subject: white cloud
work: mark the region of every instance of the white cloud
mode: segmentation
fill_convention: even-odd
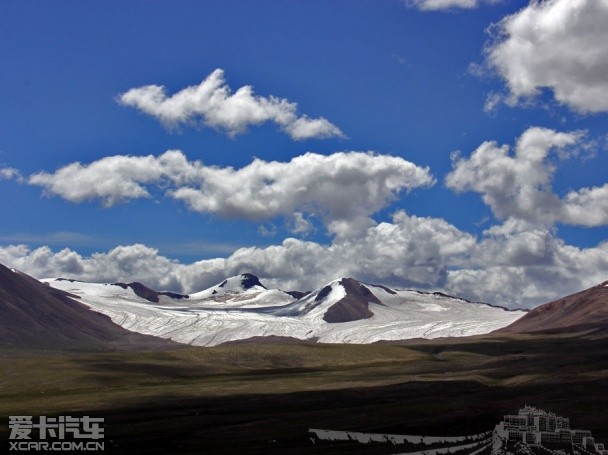
[[[271,219],[277,216],[293,216],[294,212],[316,216],[322,219],[331,232],[341,235],[351,235],[375,224],[370,216],[391,203],[399,192],[432,185],[434,181],[428,170],[398,157],[359,152],[340,152],[328,156],[311,153],[296,157],[288,162],[269,162],[258,159],[241,168],[206,166],[199,161],[189,161],[181,151],[169,151],[157,157],[111,156],[89,164],[73,163],[63,167],[52,174],[41,172],[29,177],[29,184],[42,186],[47,194],[54,194],[72,202],[99,199],[107,206],[131,199],[149,197],[151,187],[163,187],[168,196],[185,202],[191,210],[202,213],[209,213],[228,218],[241,218],[258,221]],[[304,219],[299,224],[301,230]]]
[[[307,116],[303,116],[283,125],[283,129],[295,140],[303,140],[311,138],[324,139],[334,137],[344,137],[343,133],[338,128],[323,117],[314,119],[312,119]]]
[[[242,86],[233,93],[224,78],[224,70],[216,69],[197,86],[189,86],[168,97],[164,86],[150,85],[131,89],[119,96],[120,103],[126,106],[134,107],[147,114],[156,118],[169,128],[200,121],[206,126],[227,132],[231,136],[243,133],[251,126],[273,121],[295,140],[318,138],[345,137],[340,129],[324,118],[311,118],[297,115],[297,104],[274,96],[266,97],[255,95],[251,86]]]
[[[308,220],[305,217],[302,212],[294,212],[292,219],[289,226],[289,230],[294,234],[307,235],[313,231],[314,227],[312,223]]]
[[[570,224],[576,224],[590,227],[604,225],[608,225],[608,183],[600,187],[586,188],[569,192],[566,196],[560,214],[561,221]]]
[[[473,9],[478,7],[482,3],[496,3],[502,0],[429,0],[404,0],[407,7],[415,7],[424,11],[434,11],[456,9],[458,8],[463,9]]]
[[[258,226],[258,232],[261,236],[266,237],[274,237],[277,233],[277,228],[274,224],[270,223],[268,225],[262,224]]]
[[[443,220],[411,216],[403,212],[396,212],[391,222],[385,222],[366,229],[365,234],[355,239],[336,238],[332,244],[326,246],[313,242],[291,239],[285,240],[282,244],[262,249],[252,248],[239,250],[227,260],[229,264],[238,264],[241,269],[255,270],[259,274],[280,286],[298,289],[311,289],[338,277],[353,276],[366,281],[405,286],[441,286],[446,276],[447,266],[474,245],[474,237],[462,232]]]
[[[390,221],[369,228],[357,239],[336,238],[330,245],[290,238],[280,244],[263,248],[253,247],[239,249],[226,258],[204,260],[188,264],[179,263],[159,254],[158,250],[142,245],[119,246],[109,251],[85,257],[68,249],[54,252],[47,246],[31,250],[23,245],[0,247],[0,262],[40,278],[58,276],[96,282],[141,281],[156,289],[191,292],[203,289],[222,281],[225,277],[246,272],[257,274],[267,285],[288,290],[312,290],[338,277],[351,276],[372,283],[388,284],[396,287],[441,290],[456,296],[514,307],[536,305],[586,288],[606,280],[608,273],[608,241],[584,250],[567,244],[548,229],[529,229],[519,224],[509,222],[498,228],[488,230],[480,240],[441,219],[418,217],[398,211]]]
[[[556,152],[557,159],[568,157],[572,149],[578,146],[585,147],[582,143],[583,133],[579,132],[564,133],[542,128],[533,127],[524,132],[518,140],[513,155],[508,145],[500,146],[494,142],[484,142],[467,158],[455,157],[452,172],[447,175],[445,182],[448,187],[457,191],[472,191],[480,193],[484,202],[491,208],[495,216],[502,220],[513,218],[537,225],[552,225],[557,222],[585,226],[596,226],[608,224],[608,186],[593,188],[585,188],[574,191],[561,198],[553,191],[552,182],[556,169],[550,157],[552,150]]]
[[[504,98],[502,94],[496,92],[492,92],[487,95],[484,105],[484,112],[491,114],[495,112],[500,104]]]
[[[529,128],[518,140],[513,154],[507,145],[500,146],[493,142],[485,142],[467,158],[454,157],[453,170],[446,178],[446,185],[457,191],[474,191],[480,193],[483,200],[503,223],[488,228],[463,261],[448,272],[446,289],[453,294],[484,301],[509,302],[513,305],[531,305],[554,299],[605,281],[608,274],[608,242],[604,242],[595,247],[581,249],[567,244],[556,236],[554,224],[558,222],[586,227],[608,225],[608,184],[599,187],[574,190],[560,198],[551,187],[558,160],[575,155],[578,147],[584,148],[582,132],[562,133],[542,128]]]
[[[289,290],[310,290],[341,276],[351,276],[368,282],[441,291],[466,298],[511,306],[527,306],[539,304],[605,281],[608,274],[608,241],[587,249],[568,245],[555,234],[554,222],[591,226],[608,224],[608,185],[572,190],[561,198],[551,189],[557,161],[574,155],[578,147],[584,147],[582,132],[564,133],[542,128],[530,128],[521,135],[512,152],[508,146],[486,141],[468,157],[456,157],[445,184],[457,191],[477,191],[502,224],[489,227],[479,238],[461,230],[442,219],[418,217],[399,210],[388,222],[376,223],[370,216],[387,206],[400,192],[434,183],[429,171],[397,157],[358,152],[342,152],[327,156],[309,153],[281,163],[256,160],[240,169],[222,168],[188,160],[180,151],[169,151],[157,157],[111,156],[87,165],[73,163],[52,174],[40,173],[30,177],[30,183],[41,185],[50,193],[77,202],[93,198],[110,204],[136,197],[147,197],[158,187],[169,196],[184,200],[192,209],[221,216],[271,221],[283,216],[292,232],[304,235],[313,227],[311,216],[323,221],[330,232],[337,234],[329,244],[288,238],[276,246],[239,248],[227,257],[182,264],[145,245],[122,246],[86,257],[68,249],[55,252],[46,246],[32,250],[23,245],[0,247],[0,262],[38,277],[61,276],[89,281],[107,282],[139,280],[154,288],[190,292],[200,290],[238,273],[253,272],[269,285]]]
[[[556,255],[563,245],[562,241],[556,237],[552,230],[544,228],[534,228],[508,220],[504,225],[489,229],[484,232],[484,236],[470,253],[468,265],[482,267],[486,265],[512,267],[548,266],[555,264]]]
[[[0,180],[15,180],[20,183],[21,183],[25,182],[21,174],[17,169],[10,167],[6,167],[4,168],[0,168]]]
[[[214,213],[226,217],[242,217],[254,220],[268,219],[280,215],[290,216],[297,211],[322,218],[331,232],[341,235],[348,235],[374,224],[370,216],[393,201],[400,191],[433,185],[434,181],[427,168],[421,168],[399,157],[358,152],[340,152],[327,156],[311,153],[296,157],[288,162],[268,162],[256,159],[251,164],[240,169],[209,167],[202,169],[203,183],[199,188],[183,187],[171,192],[172,197],[184,201],[193,211]]]
[[[582,249],[567,244],[549,231],[537,230],[509,234],[500,236],[488,236],[478,243],[470,256],[468,265],[448,272],[446,288],[452,294],[466,297],[470,299],[496,303],[507,302],[512,307],[530,307],[568,295],[590,287],[606,280],[608,276],[608,241],[593,247]]]
[[[95,282],[103,282],[132,281],[136,279],[160,288],[175,289],[181,286],[174,274],[181,268],[178,263],[167,258],[159,255],[157,250],[138,244],[126,246],[119,246],[106,253],[95,253],[86,258],[67,248],[55,253],[47,246],[41,247],[31,250],[24,245],[13,245],[6,247],[0,247],[0,262],[22,271],[38,278],[49,277],[63,277]]]
[[[156,249],[140,245],[119,246],[106,253],[96,253],[87,258],[67,249],[54,253],[48,246],[31,250],[23,245],[0,247],[0,262],[38,277],[62,276],[86,281],[107,282],[139,280],[153,287],[189,292],[200,290],[216,283],[228,276],[246,272],[253,272],[270,285],[290,289],[312,289],[341,276],[354,276],[364,280],[403,285],[430,285],[441,286],[446,276],[446,266],[474,246],[474,238],[441,219],[414,217],[398,211],[390,223],[381,223],[370,228],[357,239],[336,239],[329,245],[290,238],[277,245],[264,248],[241,248],[225,259],[204,260],[190,264],[181,264],[160,255]]]
[[[608,19],[608,0],[547,0],[533,2],[518,12],[506,17],[495,26],[497,33],[496,40],[488,45],[486,51],[486,64],[498,72],[507,84],[510,94],[505,101],[512,105],[539,95],[543,89],[551,89],[556,100],[579,112],[588,113],[608,111]]]
[[[28,182],[32,185],[42,186],[47,194],[60,196],[69,201],[77,203],[89,200],[100,199],[104,206],[108,207],[132,199],[150,197],[146,184],[161,184],[168,181],[174,184],[184,184],[196,179],[202,166],[201,162],[189,162],[180,151],[171,150],[157,157],[151,155],[139,157],[121,155],[106,157],[92,163],[84,165],[77,162],[62,167],[52,174],[40,172],[29,177]]]

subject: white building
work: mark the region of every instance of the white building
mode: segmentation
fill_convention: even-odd
[[[504,445],[511,447],[521,444],[534,447],[542,447],[551,451],[558,450],[571,454],[581,452],[596,455],[608,455],[608,451],[603,444],[596,443],[590,431],[571,429],[569,419],[531,406],[526,406],[519,410],[518,415],[505,415],[503,421],[496,425],[493,436],[495,441],[495,446]]]

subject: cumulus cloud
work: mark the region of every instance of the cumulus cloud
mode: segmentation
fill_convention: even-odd
[[[29,177],[28,184],[42,186],[48,195],[57,195],[71,202],[79,203],[84,201],[98,199],[107,207],[132,199],[151,197],[146,184],[161,184],[167,181],[174,184],[184,184],[200,178],[198,173],[202,167],[201,162],[189,162],[181,151],[168,151],[157,157],[150,155],[141,157],[121,155],[106,157],[89,164],[84,164],[76,162],[62,167],[52,174],[45,172],[36,173]]]
[[[326,156],[308,152],[287,162],[269,162],[258,159],[241,168],[206,166],[199,161],[189,161],[182,152],[173,150],[156,157],[114,156],[104,158],[89,164],[71,163],[52,173],[41,172],[30,176],[29,184],[42,186],[47,194],[57,195],[69,201],[78,203],[87,200],[98,199],[108,206],[131,199],[149,197],[152,186],[165,188],[167,196],[183,201],[193,211],[218,215],[225,218],[240,218],[259,221],[281,216],[292,217],[295,212],[316,216],[322,219],[331,232],[341,235],[350,235],[376,223],[369,217],[386,206],[396,198],[399,192],[432,185],[435,181],[428,170],[398,157],[360,152],[341,152]],[[303,232],[306,220],[301,218],[295,231]]]
[[[455,156],[452,171],[446,178],[446,186],[457,191],[476,191],[502,223],[490,227],[477,237],[439,218],[419,217],[399,210],[387,221],[378,223],[370,217],[389,204],[400,192],[434,183],[429,171],[397,157],[358,152],[342,152],[326,156],[309,153],[281,163],[256,160],[241,168],[207,166],[198,161],[189,161],[180,151],[169,151],[157,157],[108,157],[87,165],[73,163],[51,174],[39,173],[29,177],[30,183],[44,186],[46,191],[76,202],[98,198],[108,205],[137,197],[149,197],[155,188],[184,201],[194,210],[224,217],[237,217],[268,222],[268,234],[275,233],[273,217],[282,217],[291,231],[304,236],[314,227],[312,216],[320,219],[334,236],[329,244],[291,238],[273,246],[240,248],[227,257],[185,264],[175,261],[144,245],[126,245],[85,257],[70,249],[54,251],[47,247],[31,249],[23,245],[0,247],[0,262],[38,277],[61,276],[95,282],[140,281],[156,288],[190,293],[211,286],[232,275],[252,271],[270,286],[291,290],[311,290],[339,277],[351,276],[367,282],[427,290],[439,290],[465,298],[516,307],[536,305],[605,281],[608,276],[608,241],[587,249],[569,245],[559,238],[554,225],[558,222],[587,226],[608,224],[608,185],[572,190],[561,197],[551,188],[558,161],[573,156],[584,143],[583,132],[562,132],[534,127],[524,132],[513,147],[485,141],[469,157]]]
[[[493,235],[489,234],[476,244],[467,260],[467,265],[456,269],[449,270],[446,285],[448,292],[475,300],[498,303],[503,302],[512,307],[531,307],[588,288],[606,280],[608,276],[608,242],[603,242],[596,246],[582,249],[565,243],[549,230],[537,229]]]
[[[415,217],[400,211],[393,216],[392,220],[369,228],[362,236],[356,239],[335,239],[330,245],[290,238],[277,245],[261,248],[240,248],[227,258],[205,260],[189,264],[181,264],[160,255],[156,249],[137,244],[117,247],[105,253],[96,253],[87,258],[67,249],[54,253],[48,246],[31,250],[23,245],[0,247],[0,262],[38,277],[61,276],[88,281],[107,282],[140,280],[154,287],[189,292],[197,291],[217,283],[228,276],[246,272],[253,272],[271,285],[289,289],[311,289],[341,276],[355,276],[363,280],[402,285],[441,286],[445,280],[448,265],[474,246],[475,239],[441,219]]]
[[[227,261],[231,264],[239,264],[240,269],[253,270],[280,286],[301,289],[310,289],[338,277],[353,276],[366,281],[405,286],[443,286],[449,265],[474,245],[474,238],[441,219],[416,217],[400,211],[395,214],[390,222],[381,223],[367,229],[364,235],[356,239],[337,238],[331,245],[322,245],[315,242],[292,239],[286,239],[282,244],[264,248],[247,248],[236,251]]]
[[[181,284],[175,277],[175,273],[179,271],[180,264],[158,254],[158,250],[139,244],[120,246],[103,253],[95,253],[86,258],[74,251],[67,248],[54,253],[47,245],[32,250],[24,245],[12,245],[5,247],[0,247],[0,262],[4,264],[22,271],[38,278],[51,277],[63,277],[95,282],[103,282],[132,281],[136,279],[160,288],[175,289],[180,288]]]
[[[561,209],[560,215],[563,222],[570,224],[576,224],[590,227],[604,225],[608,224],[608,183],[602,186],[591,188],[583,188],[579,190],[569,192],[566,196]]]
[[[608,275],[608,241],[584,250],[567,244],[548,229],[524,229],[516,223],[507,223],[499,228],[486,231],[481,239],[462,231],[442,219],[412,216],[400,210],[390,220],[367,229],[364,235],[356,239],[337,238],[329,245],[291,238],[286,239],[280,244],[263,248],[253,247],[239,249],[226,258],[210,259],[187,264],[179,263],[159,254],[158,250],[138,244],[119,247],[86,257],[68,249],[54,252],[48,247],[32,249],[22,245],[0,247],[0,262],[40,278],[60,276],[94,282],[141,281],[154,288],[188,293],[203,289],[222,281],[225,277],[247,272],[257,274],[268,286],[291,290],[311,290],[339,277],[351,276],[370,283],[388,284],[396,287],[443,291],[456,296],[514,307],[533,306],[594,285],[605,280]]]
[[[547,0],[543,1],[533,1],[526,7],[514,14],[507,16],[494,27],[496,39],[486,47],[486,64],[500,75],[506,83],[509,91],[505,101],[512,105],[537,96],[545,89],[551,90],[556,101],[582,113],[608,112],[608,106],[608,11],[608,0]],[[496,105],[496,97],[490,104]]]
[[[164,86],[150,85],[131,89],[119,96],[119,101],[122,105],[132,107],[156,118],[168,127],[174,127],[199,121],[206,126],[224,131],[231,136],[243,133],[251,126],[273,121],[294,140],[318,138],[345,137],[340,129],[325,118],[310,118],[306,115],[297,116],[297,104],[274,96],[266,97],[255,95],[252,87],[248,85],[239,88],[233,93],[225,81],[223,69],[216,69],[198,85],[185,88],[168,97]]]
[[[534,225],[551,225],[557,222],[586,226],[596,226],[608,224],[608,186],[593,188],[585,188],[574,191],[561,198],[553,191],[552,182],[556,168],[551,159],[551,152],[555,152],[556,159],[566,157],[578,146],[582,146],[583,132],[564,133],[544,128],[532,127],[523,133],[517,142],[513,153],[508,145],[499,146],[496,142],[484,142],[467,158],[455,156],[452,172],[448,174],[445,180],[447,186],[456,191],[473,191],[481,194],[484,202],[490,207],[497,218],[504,220],[511,218],[526,221]]]
[[[428,170],[398,157],[358,152],[340,152],[327,156],[311,153],[296,157],[288,162],[268,162],[256,159],[249,165],[239,169],[210,167],[202,169],[203,182],[200,187],[183,187],[171,192],[171,196],[184,202],[194,211],[218,214],[225,217],[242,217],[254,220],[268,219],[280,215],[290,216],[297,211],[319,216],[331,232],[342,236],[375,224],[369,217],[395,199],[400,191],[433,185],[434,181]]]

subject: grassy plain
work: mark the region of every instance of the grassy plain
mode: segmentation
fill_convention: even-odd
[[[150,351],[56,351],[0,350],[0,417],[0,435],[7,436],[7,415],[96,415],[106,418],[106,453],[244,453],[291,453],[363,453],[370,448],[342,445],[319,447],[311,444],[306,431],[311,428],[404,434],[457,435],[491,430],[503,414],[514,412],[526,403],[567,415],[575,426],[592,430],[600,441],[608,442],[608,338],[601,336],[509,336],[404,342],[400,344],[344,345],[276,343],[241,344],[211,348],[183,347]]]

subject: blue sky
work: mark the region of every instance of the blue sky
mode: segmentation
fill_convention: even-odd
[[[606,1],[573,3],[557,0],[529,4],[525,1],[424,0],[414,1],[138,1],[7,1],[0,3],[0,199],[4,215],[0,224],[0,260],[39,277],[65,275],[94,281],[141,280],[156,286],[195,292],[226,275],[250,271],[276,286],[311,288],[344,274],[397,286],[445,290],[465,297],[511,305],[530,305],[607,280],[608,189],[607,185],[608,39],[601,22],[608,18]],[[183,90],[212,80],[225,99],[210,109],[210,99],[195,100]],[[183,165],[164,168],[158,157],[169,150],[180,150]],[[243,86],[251,86],[248,109],[229,100]],[[164,100],[145,104],[151,86],[164,87]],[[531,144],[516,160],[516,142],[526,134]],[[477,162],[471,155],[488,140],[494,143]],[[545,151],[540,162],[523,157],[536,147]],[[332,172],[349,163],[361,166],[357,172]],[[59,170],[78,162],[81,168],[61,174]],[[122,182],[138,188],[139,194],[125,192]],[[256,171],[274,175],[256,182]],[[108,157],[124,157],[122,169]],[[246,171],[223,178],[230,168]],[[149,162],[136,164],[133,158],[147,156]],[[501,156],[502,144],[512,148]],[[153,167],[159,174],[145,178]]]

